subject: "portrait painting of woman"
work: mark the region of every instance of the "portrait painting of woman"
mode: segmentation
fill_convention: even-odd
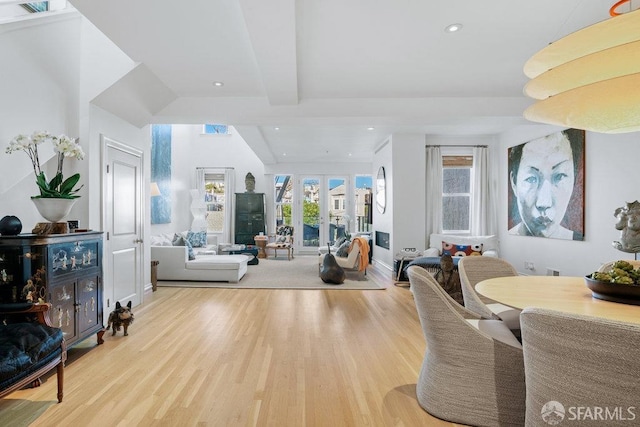
[[[509,203],[508,220],[509,234],[527,236],[532,236],[570,240],[584,240],[584,148],[585,134],[583,130],[570,129],[535,139],[508,149],[509,191],[508,199]]]

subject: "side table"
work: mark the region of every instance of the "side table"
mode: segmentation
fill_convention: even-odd
[[[157,267],[159,263],[160,262],[156,260],[152,260],[151,263],[151,278],[152,290],[154,293],[157,289]]]
[[[258,249],[258,258],[267,258],[265,249],[268,239],[268,237],[263,235],[256,235],[255,237],[254,235],[254,240]]]
[[[430,272],[431,274],[436,275],[441,269],[441,257],[415,257],[411,258],[396,258],[394,264],[394,274],[396,274],[395,286],[408,287],[409,281],[406,272],[407,268],[412,265],[421,267]],[[458,263],[461,257],[452,257],[454,265],[454,271],[458,271]]]
[[[396,286],[407,287],[409,282],[409,280],[406,274],[406,266],[412,261],[418,257],[416,256],[396,255],[394,258],[394,283]]]

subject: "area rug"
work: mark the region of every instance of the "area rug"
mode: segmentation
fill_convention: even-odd
[[[347,272],[345,282],[339,285],[325,284],[319,277],[317,256],[304,256],[298,255],[290,261],[285,257],[260,259],[258,265],[250,265],[247,272],[239,283],[191,281],[159,281],[157,286],[192,287],[240,288],[255,289],[324,289],[347,290],[378,290],[386,288],[373,279],[358,272]]]

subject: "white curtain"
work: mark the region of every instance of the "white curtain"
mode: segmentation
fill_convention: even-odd
[[[442,233],[442,227],[443,211],[442,204],[442,182],[443,178],[442,169],[442,157],[440,147],[436,146],[426,148],[426,232],[427,246],[429,237],[433,233]]]
[[[473,147],[473,167],[474,171],[473,180],[473,189],[472,212],[470,229],[471,235],[486,235],[495,234],[497,229],[497,213],[495,210],[490,172],[488,151],[487,147]]]
[[[205,169],[203,168],[197,168],[196,171],[195,186],[194,188],[199,191],[199,192],[202,196],[204,199],[205,187]]]
[[[197,167],[195,177],[195,186],[190,192],[192,198],[190,207],[193,219],[192,218],[191,229],[193,231],[207,231],[207,224],[205,216],[206,214],[206,207],[204,195],[205,183],[205,174],[204,169]]]
[[[223,242],[233,242],[232,237],[233,216],[235,197],[235,171],[232,167],[225,169],[225,211],[224,215]]]

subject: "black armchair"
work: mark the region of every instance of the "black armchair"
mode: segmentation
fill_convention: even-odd
[[[66,346],[61,329],[52,327],[50,323],[47,311],[51,308],[50,304],[15,303],[17,304],[0,304],[0,398],[6,396],[12,392],[30,384],[36,386],[40,384],[40,377],[57,366],[57,375],[58,389],[57,398],[60,403],[63,397],[63,391],[64,363],[67,357]]]

